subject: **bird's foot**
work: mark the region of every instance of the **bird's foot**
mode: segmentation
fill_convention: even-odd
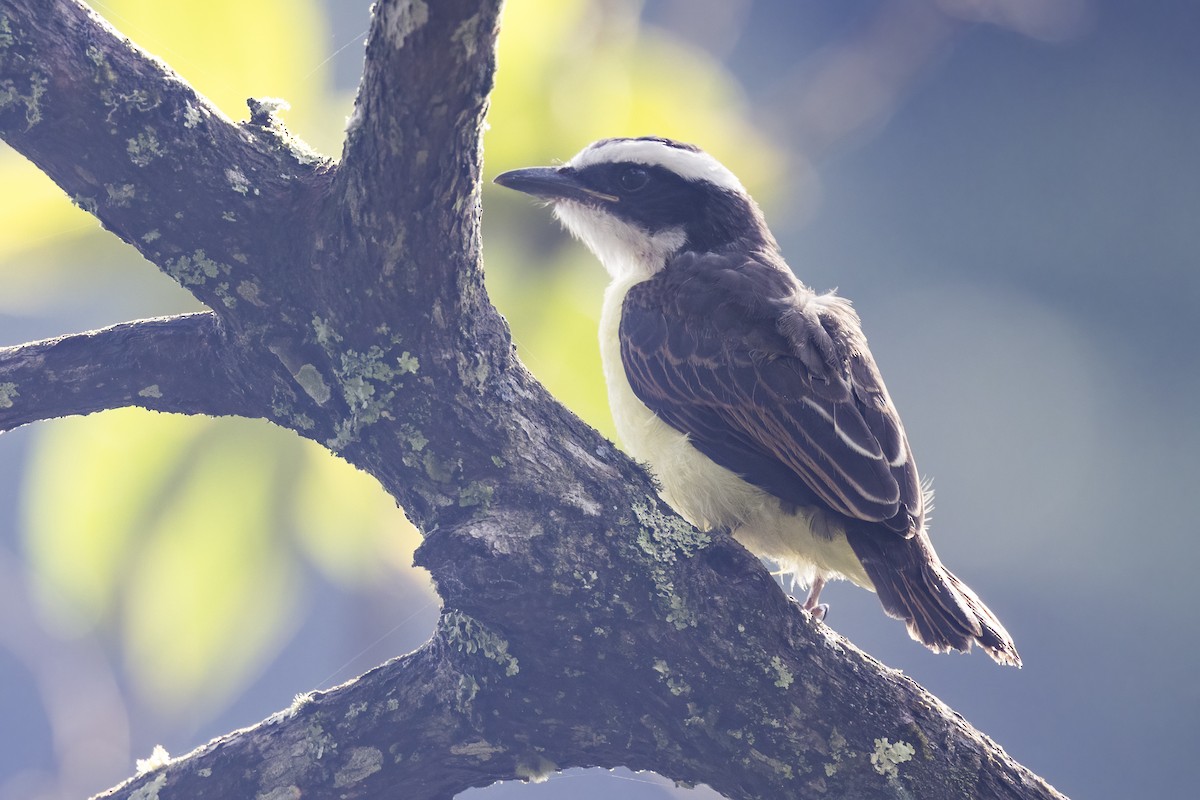
[[[810,607],[805,604],[805,609],[815,620],[822,621],[825,619],[829,609],[829,604],[825,603],[821,603]]]
[[[819,596],[826,583],[825,579],[817,576],[814,580],[809,593],[803,604],[803,608],[815,619],[820,621],[825,619],[829,609],[828,603],[819,603]]]

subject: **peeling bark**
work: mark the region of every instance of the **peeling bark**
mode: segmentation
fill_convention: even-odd
[[[205,303],[212,311],[0,350],[0,431],[40,419],[130,405],[185,412],[261,417],[317,441],[377,477],[426,536],[416,558],[433,576],[445,607],[435,634],[425,646],[330,692],[312,694],[255,727],[230,734],[107,792],[110,797],[447,798],[464,789],[581,765],[648,769],[685,783],[707,783],[730,798],[800,797],[1055,798],[1058,794],[912,681],[884,667],[802,612],[753,557],[721,532],[699,533],[662,506],[644,472],[551,398],[515,358],[506,325],[485,297],[479,253],[480,132],[492,79],[499,0],[381,0],[375,6],[364,75],[340,165],[315,156],[289,136],[263,103],[251,103],[251,121],[232,124],[159,61],[141,52],[75,0],[0,0],[0,133],[105,225]]]

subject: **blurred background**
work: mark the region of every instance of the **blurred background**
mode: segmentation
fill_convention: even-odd
[[[1001,670],[980,654],[936,657],[913,643],[870,594],[843,584],[829,588],[830,624],[876,658],[912,676],[1062,791],[1077,798],[1192,797],[1200,710],[1196,569],[1200,543],[1195,519],[1200,379],[1200,94],[1196,90],[1200,4],[1163,0],[512,0],[505,12],[498,79],[486,142],[486,173],[566,159],[596,137],[655,133],[697,142],[731,167],[760,201],[792,267],[806,283],[853,298],[938,501],[932,534],[943,559],[984,597],[1016,637],[1026,668]],[[313,445],[263,424],[119,411],[28,426],[0,437],[0,800],[82,798],[126,778],[157,743],[176,755],[287,706],[295,694],[340,683],[426,640],[439,608],[424,573],[409,566],[417,535],[373,481]],[[336,157],[358,77],[369,13],[366,0],[107,0],[91,4],[136,43],[162,58],[236,120],[250,95],[286,98],[288,127],[320,151]],[[0,345],[196,308],[192,298],[100,227],[18,154],[0,144]],[[489,187],[484,191],[486,265],[491,296],[511,323],[523,360],[577,413],[611,436],[595,338],[603,270],[527,199]],[[571,770],[540,785],[504,784],[463,794],[471,800],[566,797],[711,798],[715,793],[628,771]]]

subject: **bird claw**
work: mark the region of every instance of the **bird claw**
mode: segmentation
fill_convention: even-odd
[[[808,595],[802,607],[815,619],[819,621],[823,621],[828,613],[829,607],[828,603],[819,603],[818,601],[820,594],[826,583],[826,579],[822,577],[816,577],[813,582]]]

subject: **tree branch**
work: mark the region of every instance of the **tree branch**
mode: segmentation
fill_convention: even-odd
[[[663,539],[669,520],[649,505],[638,505],[607,536],[582,513],[549,526],[544,518],[489,514],[454,534],[436,534],[422,548],[421,561],[445,579],[448,558],[467,566],[451,571],[459,581],[438,581],[448,605],[433,638],[423,648],[327,693],[317,693],[252,729],[221,738],[164,768],[109,791],[110,798],[153,787],[160,797],[442,798],[504,778],[534,779],[570,765],[650,769],[685,783],[706,783],[730,798],[788,797],[1062,798],[911,680],[880,665],[806,614],[780,591],[758,562],[728,537],[714,541],[678,525]],[[628,564],[652,550],[655,573],[613,574],[604,563]],[[732,630],[721,611],[759,606]],[[482,621],[498,601],[510,606],[496,623]],[[221,769],[228,764],[253,765],[253,769]]]
[[[9,430],[31,422],[130,406],[159,411],[190,414],[262,416],[270,400],[245,385],[233,371],[231,355],[212,313],[198,313],[127,323],[92,332],[34,342],[15,347],[0,348],[0,431]]]
[[[0,52],[0,84],[15,87],[0,105],[0,133],[94,210],[101,219],[211,306],[220,319],[232,382],[271,394],[263,416],[324,444],[379,479],[427,537],[417,556],[433,576],[445,606],[435,637],[414,654],[247,731],[233,734],[119,788],[129,795],[162,797],[447,797],[464,788],[575,766],[629,766],[712,786],[731,798],[796,797],[1052,798],[1060,796],[921,689],[860,653],[788,599],[757,560],[721,532],[698,533],[662,505],[645,473],[551,398],[514,357],[506,327],[484,293],[479,256],[479,139],[492,78],[498,0],[381,0],[375,6],[364,74],[341,168],[298,160],[262,107],[248,126],[221,120],[179,79],[69,0],[3,0],[10,39]]]

